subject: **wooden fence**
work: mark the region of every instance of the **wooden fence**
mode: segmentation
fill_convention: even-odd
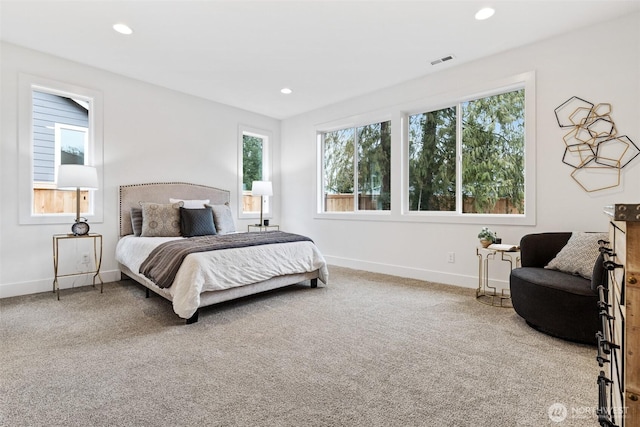
[[[243,192],[243,212],[260,212],[260,208],[261,198],[260,196],[252,196],[250,192]]]
[[[51,189],[34,189],[34,213],[76,213],[76,192]],[[325,212],[354,212],[354,194],[326,194],[325,199]],[[260,197],[246,192],[243,195],[243,212],[260,212]],[[504,198],[498,201],[490,214],[519,214],[518,210]],[[377,205],[377,196],[360,195],[358,199],[359,210],[375,210]],[[81,212],[88,212],[89,206],[88,191],[81,191]],[[464,213],[474,213],[473,203],[475,199],[464,197]]]
[[[325,212],[345,212],[354,211],[354,194],[325,194]],[[377,196],[359,195],[358,198],[358,206],[359,210],[377,210],[378,201],[377,200]]]
[[[76,191],[49,189],[34,189],[34,202],[33,211],[38,214],[65,213],[76,213]],[[89,208],[89,192],[85,190],[80,192],[80,202],[81,212],[88,212]]]
[[[354,212],[354,194],[325,194],[325,212]],[[519,214],[518,209],[510,203],[510,199],[503,198],[498,200],[496,204],[489,214]],[[375,210],[377,205],[377,196],[358,195],[359,210]],[[464,197],[463,204],[463,213],[475,213],[474,206],[475,198]]]

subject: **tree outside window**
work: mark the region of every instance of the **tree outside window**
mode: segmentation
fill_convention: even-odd
[[[464,213],[503,214],[524,214],[524,89],[513,91],[465,102],[448,108],[409,116],[409,181],[409,211],[458,211]],[[461,135],[456,131],[462,129]]]
[[[249,214],[259,213],[261,200],[264,202],[263,211],[269,213],[269,198],[262,198],[259,196],[254,196],[251,194],[253,181],[258,181],[269,180],[268,168],[268,136],[244,130],[243,129],[241,142],[242,158],[241,170],[242,172],[242,214]]]
[[[324,212],[347,212],[373,210],[390,210],[390,157],[391,147],[390,120],[354,128],[348,128],[322,133],[323,161],[323,184]]]

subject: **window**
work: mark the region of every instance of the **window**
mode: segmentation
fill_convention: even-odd
[[[242,196],[240,209],[241,217],[258,217],[260,212],[261,197],[252,195],[251,191],[253,181],[270,181],[270,161],[269,132],[249,128],[241,126],[240,130],[239,153],[240,160],[239,171],[241,177],[240,188]],[[263,197],[263,215],[267,215],[271,214],[269,197]]]
[[[408,116],[408,191],[409,211],[448,211],[466,214],[524,214],[525,196],[525,104],[524,89],[519,89],[462,102],[454,106]]]
[[[20,198],[20,222],[24,224],[37,223],[62,223],[68,221],[68,216],[76,213],[76,191],[57,190],[56,182],[58,167],[62,164],[82,164],[96,166],[101,183],[102,145],[101,95],[97,92],[32,76],[20,75],[20,144],[21,148],[19,186],[21,192],[30,196]],[[81,191],[81,213],[91,221],[96,222],[102,221],[102,194],[99,190]]]
[[[387,121],[368,125],[319,133],[322,153],[323,212],[386,211],[390,210],[391,196],[391,121]]]
[[[33,214],[44,214],[75,213],[75,192],[57,190],[56,185],[58,166],[62,164],[88,164],[90,154],[88,134],[89,116],[89,107],[88,103],[68,97],[54,94],[39,90],[33,90],[33,131]],[[86,213],[91,213],[93,205],[90,191],[81,191],[81,212]]]

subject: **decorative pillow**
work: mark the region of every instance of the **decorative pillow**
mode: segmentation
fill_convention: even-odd
[[[591,280],[595,263],[599,255],[599,247],[598,240],[608,240],[608,233],[599,233],[573,232],[567,243],[557,255],[549,263],[545,268],[556,270],[576,275],[578,275]]]
[[[130,212],[132,228],[134,236],[140,236],[142,232],[143,219],[142,208],[131,208]]]
[[[180,236],[180,213],[179,209],[182,205],[182,202],[173,204],[160,204],[156,203],[140,202],[142,210],[143,219],[141,237],[176,237]]]
[[[226,234],[236,232],[236,230],[232,212],[229,206],[225,204],[226,205],[207,205],[207,207],[211,207],[213,211],[213,215],[214,219],[215,227],[218,234]]]
[[[171,204],[183,202],[183,207],[187,209],[204,208],[206,204],[207,204],[211,203],[209,199],[203,200],[190,200],[178,199],[170,198],[169,201]]]
[[[216,231],[213,219],[213,212],[211,208],[194,208],[188,209],[181,206],[180,210],[181,232],[184,237],[189,237],[211,235],[215,235]]]

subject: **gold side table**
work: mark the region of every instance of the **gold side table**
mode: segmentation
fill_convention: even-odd
[[[478,259],[478,287],[476,290],[476,299],[481,302],[488,305],[503,307],[512,307],[510,294],[503,289],[499,293],[496,287],[489,286],[489,260],[496,260],[503,261],[509,263],[511,269],[520,266],[520,251],[518,245],[491,245],[487,248],[481,247],[476,247],[476,252]]]
[[[102,235],[97,233],[90,233],[86,235],[60,234],[53,235],[53,255],[54,271],[53,292],[57,294],[57,299],[60,300],[60,291],[58,278],[63,277],[82,275],[89,274],[93,274],[92,284],[95,288],[96,278],[99,280],[101,285],[100,290],[101,294],[103,291],[103,281],[100,275],[100,270],[102,258]],[[68,239],[93,239],[93,243],[94,263],[95,269],[87,272],[60,274],[58,269],[59,263],[59,241]]]
[[[248,232],[252,232],[252,228],[259,232],[273,230],[278,230],[279,232],[279,225],[265,225],[252,224],[248,225]]]

